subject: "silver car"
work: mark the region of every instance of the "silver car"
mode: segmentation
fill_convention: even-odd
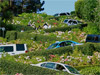
[[[35,66],[39,66],[40,67],[52,69],[58,71],[64,71],[70,73],[68,74],[80,75],[80,74],[76,69],[71,66],[65,64],[54,62],[41,62],[43,63],[35,64],[31,64],[29,65]]]
[[[73,25],[82,24],[82,22],[76,20],[70,19],[66,19],[65,18],[64,23],[68,24],[68,26]]]

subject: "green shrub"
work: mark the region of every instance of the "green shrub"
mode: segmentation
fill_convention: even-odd
[[[44,42],[47,41],[60,40],[60,39],[54,36],[50,36],[39,34],[30,33],[26,32],[21,32],[11,31],[7,31],[6,36],[6,37],[9,42],[11,40],[22,39],[26,40],[27,38],[29,40],[40,41]]]
[[[91,67],[100,67],[100,65],[86,65],[82,66],[74,66],[74,69],[75,67],[78,71],[82,71],[80,70]]]
[[[67,74],[65,75],[71,75],[66,72],[64,72],[56,71],[44,68],[33,66],[25,64],[12,61],[4,60],[5,59],[0,59],[0,68],[8,75],[9,74],[10,75],[14,75],[18,73],[21,73],[25,75],[34,75],[32,74],[37,75],[60,75],[58,74],[63,75]]]
[[[10,24],[6,25],[6,27],[7,31],[8,30],[21,31],[23,29],[25,31],[35,30],[35,29],[29,26],[21,25],[17,25]]]
[[[89,25],[86,27],[84,27],[84,32],[86,32],[88,34],[100,34],[100,32],[98,26],[96,26],[96,24],[91,22],[87,24]]]
[[[46,32],[51,32],[60,31],[64,31],[65,33],[66,30],[69,31],[75,28],[84,29],[82,28],[88,25],[83,24],[81,25],[76,25],[63,27],[58,27],[47,29],[43,30]]]
[[[17,32],[15,31],[7,31],[6,33],[6,37],[7,41],[14,40],[18,39],[17,38]]]
[[[82,53],[86,55],[92,55],[94,51],[95,53],[96,51],[100,52],[100,44],[98,43],[86,43],[86,44],[78,46],[76,46],[80,52],[80,49]]]
[[[85,74],[92,75],[100,75],[100,66],[95,66],[97,67],[91,67],[85,68],[80,71],[82,75],[87,75]]]

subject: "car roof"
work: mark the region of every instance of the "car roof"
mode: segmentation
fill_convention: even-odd
[[[86,36],[100,36],[100,35],[93,34],[89,34]]]
[[[41,64],[44,63],[52,63],[64,65],[71,66],[69,65],[57,62],[53,62],[47,61],[49,62],[41,62]]]

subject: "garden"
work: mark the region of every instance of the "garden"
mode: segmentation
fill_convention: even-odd
[[[87,22],[88,24],[88,26],[84,27],[83,24],[72,26],[69,27],[68,25],[63,23],[64,20],[69,18],[79,20],[84,23],[86,22],[82,20],[77,17],[69,16],[64,16],[58,17],[50,16],[44,13],[43,14],[27,13],[23,13],[18,16],[19,17],[14,17],[13,21],[12,22],[8,21],[6,26],[7,28],[5,36],[5,38],[1,37],[0,38],[0,44],[25,44],[23,43],[27,44],[28,49],[28,53],[12,56],[11,56],[8,54],[6,54],[6,58],[3,54],[2,57],[0,60],[0,73],[1,75],[5,74],[16,75],[20,75],[35,74],[40,75],[40,74],[44,75],[46,74],[53,75],[57,75],[61,74],[62,75],[66,74],[69,75],[65,72],[63,72],[46,69],[38,67],[33,67],[29,64],[37,64],[37,63],[49,61],[50,62],[57,62],[67,64],[72,66],[76,68],[76,69],[81,72],[79,73],[84,75],[86,74],[99,75],[100,73],[99,67],[100,65],[100,44],[98,43],[85,43],[85,41],[87,34],[91,34],[95,33],[98,34],[98,31],[94,30],[96,28],[91,27],[90,31],[88,30],[92,24]],[[48,47],[52,44],[59,41],[64,41],[67,40],[71,40],[76,42],[83,43],[83,45],[75,46],[74,47],[70,46],[63,47],[54,49],[47,50]],[[45,29],[43,27],[44,23],[48,23],[48,25],[51,25],[51,28]],[[31,26],[27,26],[29,21],[32,25],[33,24],[39,29],[35,29],[35,28]],[[37,27],[41,26],[40,27],[40,28]],[[20,31],[23,30],[23,32]]]

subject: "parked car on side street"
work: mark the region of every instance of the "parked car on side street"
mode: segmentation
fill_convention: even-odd
[[[82,24],[82,22],[76,20],[70,19],[65,19],[64,22],[66,24],[68,24],[68,26],[73,25]]]
[[[25,53],[29,52],[27,50],[27,45],[25,44],[11,44],[7,45],[0,45],[0,58],[4,52],[10,54],[11,55],[15,55]]]
[[[100,35],[98,35],[88,34],[86,38],[86,42],[89,42],[100,43]]]
[[[65,13],[58,13],[54,14],[55,17],[62,16],[68,16],[72,15],[68,12],[63,12]]]
[[[80,74],[76,69],[71,66],[65,64],[54,62],[41,62],[43,63],[35,64],[31,64],[29,65],[36,66],[46,68],[58,71],[62,71],[70,73],[68,74],[80,75]]]
[[[80,43],[73,41],[68,40],[66,41],[57,42],[49,46],[47,49],[48,51],[48,49],[52,49],[62,47],[72,45],[72,44],[77,45],[82,45],[84,43]]]

